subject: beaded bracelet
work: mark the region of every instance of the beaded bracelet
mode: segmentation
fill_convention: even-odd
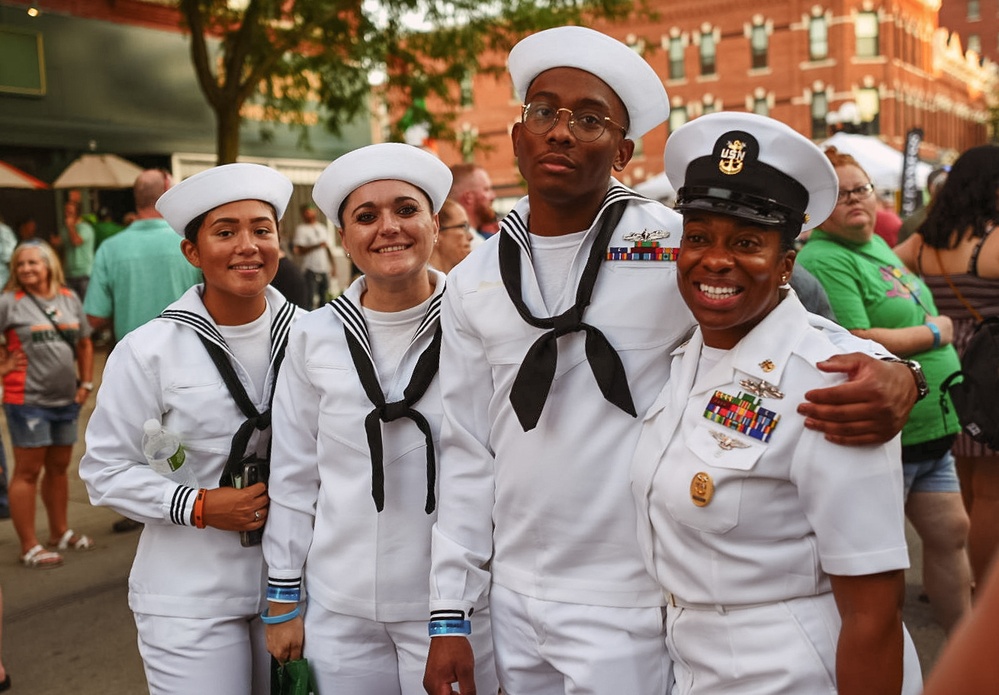
[[[428,632],[431,637],[437,636],[456,635],[471,635],[471,622],[468,620],[430,620],[428,627]]]
[[[293,610],[287,613],[275,616],[269,615],[267,610],[266,610],[260,614],[261,621],[267,625],[280,624],[291,620],[300,615],[301,604],[297,604]]]
[[[196,528],[203,529],[207,526],[204,519],[204,506],[207,490],[203,488],[198,491],[193,510],[193,521]]]

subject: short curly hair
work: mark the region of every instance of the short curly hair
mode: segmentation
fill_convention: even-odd
[[[828,146],[824,151],[827,157],[834,167],[850,166],[854,166],[863,172],[869,181],[871,178],[867,171],[863,167],[853,156],[847,153],[841,152],[834,146]]]

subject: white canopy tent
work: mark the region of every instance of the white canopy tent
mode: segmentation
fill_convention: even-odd
[[[835,146],[839,152],[852,155],[866,171],[879,190],[890,190],[895,191],[900,189],[904,157],[903,153],[893,148],[875,136],[838,132],[820,144],[823,149],[829,146]],[[928,175],[934,168],[925,162],[918,162],[916,170],[916,182],[920,189],[925,188]]]

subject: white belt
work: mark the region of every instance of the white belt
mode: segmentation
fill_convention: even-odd
[[[666,593],[667,602],[670,606],[693,610],[714,611],[723,614],[734,611],[770,606],[781,601],[773,601],[754,603],[730,605],[703,603],[696,603],[685,601],[672,593]]]

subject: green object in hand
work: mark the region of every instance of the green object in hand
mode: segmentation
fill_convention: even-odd
[[[316,687],[306,658],[289,661],[282,665],[272,658],[271,667],[271,695],[316,695]]]

